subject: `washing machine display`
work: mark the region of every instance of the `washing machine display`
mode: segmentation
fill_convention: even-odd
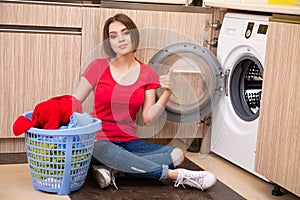
[[[268,25],[266,25],[260,24],[257,32],[259,34],[266,34],[267,33]]]

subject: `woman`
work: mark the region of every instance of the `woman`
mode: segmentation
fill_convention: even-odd
[[[141,141],[136,135],[136,129],[135,121],[137,112],[142,108],[142,119],[145,124],[149,125],[162,114],[172,92],[170,89],[170,81],[171,71],[166,75],[159,78],[155,71],[152,67],[141,62],[135,58],[135,52],[139,43],[139,33],[135,24],[129,17],[123,14],[117,14],[106,21],[103,32],[104,49],[108,56],[106,59],[97,59],[90,64],[83,74],[78,87],[73,96],[83,102],[92,90],[94,91],[94,112],[96,117],[102,120],[102,130],[96,134],[96,139],[94,148],[93,157],[103,165],[98,166],[92,165],[98,183],[101,188],[106,187],[113,183],[116,187],[114,180],[114,171],[117,170],[136,176],[145,177],[161,180],[170,180],[175,182],[175,186],[184,185],[195,187],[202,190],[208,189],[216,184],[216,177],[211,173],[204,171],[192,171],[184,169],[175,169],[175,167],[182,163],[184,159],[184,155],[182,150],[176,147],[153,144]],[[164,92],[156,102],[155,98],[155,89],[159,87],[164,88]]]

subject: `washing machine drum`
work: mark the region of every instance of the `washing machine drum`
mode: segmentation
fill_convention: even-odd
[[[247,55],[240,58],[233,67],[233,69],[231,73],[230,86],[229,88],[232,105],[236,114],[242,119],[246,121],[252,121],[259,117],[260,105],[261,96],[262,92],[263,74],[263,67],[260,61],[256,57]]]
[[[180,42],[171,44],[161,49],[153,56],[149,62],[149,65],[153,66],[157,72],[159,76],[167,74],[172,67],[173,72],[172,75],[172,90],[173,92],[166,107],[166,116],[168,120],[178,122],[189,122],[198,120],[210,113],[213,107],[217,104],[223,93],[224,84],[222,68],[217,59],[209,50],[195,43]],[[156,93],[158,98],[163,94],[164,89],[159,88]]]

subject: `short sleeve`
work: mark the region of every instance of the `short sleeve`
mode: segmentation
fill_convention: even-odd
[[[146,67],[147,72],[146,72],[148,79],[148,84],[147,84],[145,89],[147,90],[154,89],[161,87],[159,80],[158,74],[156,72],[151,66],[147,65],[146,64],[147,68]]]
[[[96,85],[99,79],[102,75],[106,68],[108,67],[109,63],[108,59],[97,59],[92,62],[91,62],[87,68],[83,73],[82,76],[86,78],[91,85],[94,86]]]

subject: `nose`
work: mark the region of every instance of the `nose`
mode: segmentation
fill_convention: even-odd
[[[124,41],[125,39],[124,40],[124,35],[121,33],[122,34],[118,34],[118,37],[119,41]]]

